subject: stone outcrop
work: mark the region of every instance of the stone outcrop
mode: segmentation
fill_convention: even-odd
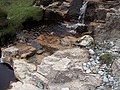
[[[12,88],[10,90],[31,90],[84,90],[95,89],[95,87],[99,86],[101,82],[100,75],[96,74],[89,74],[83,73],[82,64],[88,61],[89,61],[89,51],[85,49],[75,48],[71,49],[69,49],[61,51],[58,51],[52,55],[44,58],[40,65],[35,66],[35,65],[25,62],[25,60],[24,59],[14,60],[14,68],[16,76],[19,80],[20,81],[11,84]]]
[[[87,62],[89,59],[89,55],[88,51],[84,49],[74,48],[75,49],[70,49],[62,51],[58,51],[52,55],[45,58],[43,60],[40,65],[37,66],[37,72],[46,77],[49,81],[49,82],[48,86],[50,90],[62,90],[62,89],[64,90],[65,86],[68,90],[70,89],[71,90],[84,90],[86,87],[86,90],[89,90],[90,88],[94,88],[100,84],[101,80],[98,78],[100,78],[99,75],[95,74],[86,74],[82,72],[82,63]],[[87,79],[86,81],[84,80]],[[90,86],[85,86],[88,85]],[[77,84],[74,84],[75,83]]]
[[[7,48],[2,51],[4,56],[7,57],[14,57],[18,55],[19,55],[19,49],[13,46],[8,48]]]
[[[22,90],[29,90],[27,89],[32,90],[42,90],[46,88],[45,86],[47,82],[48,83],[47,79],[43,76],[36,72],[37,67],[35,65],[27,63],[24,59],[20,59],[18,60],[14,60],[14,66],[13,64],[15,74],[19,81],[15,83],[11,84],[11,87],[13,87],[9,90],[17,90],[15,89]]]

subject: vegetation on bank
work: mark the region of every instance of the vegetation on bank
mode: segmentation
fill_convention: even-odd
[[[42,9],[38,8],[39,7],[34,7],[32,4],[34,0],[0,0],[0,10],[1,8],[0,13],[0,20],[4,18],[5,20],[5,17],[8,21],[8,26],[1,29],[0,30],[0,38],[4,36],[3,35],[9,34],[14,35],[15,33],[16,28],[22,25],[22,24],[26,19],[31,18],[34,20],[37,20],[38,21],[42,19]],[[7,18],[6,16],[7,14]]]

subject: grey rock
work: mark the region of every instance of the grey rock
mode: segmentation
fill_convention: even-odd
[[[116,60],[115,60],[112,65],[112,71],[113,75],[120,75],[120,59]]]
[[[20,86],[21,88],[17,90],[29,90],[27,89],[32,90],[42,90],[47,88],[48,79],[41,75],[42,74],[37,73],[37,69],[36,71],[37,67],[35,65],[25,62],[25,60],[24,59],[20,59],[18,60],[14,60],[14,64],[13,68],[14,66],[14,71],[16,76],[19,80],[21,82],[15,82],[13,85],[12,89],[10,90],[15,90],[20,87],[19,86],[19,85],[16,84],[18,84],[22,82],[22,85],[20,84],[22,86]],[[31,87],[30,89],[28,88]],[[36,89],[31,89],[34,88]]]
[[[23,84],[20,82],[16,82],[18,83],[12,83],[11,87],[12,85],[12,88],[8,90],[43,90],[31,84]]]
[[[79,45],[83,46],[87,46],[91,45],[94,41],[94,39],[89,35],[84,35],[84,36],[80,38],[77,42],[79,42]]]
[[[95,33],[94,37],[95,35],[95,40],[98,40],[102,42],[104,40],[109,40],[107,39],[114,40],[117,38],[120,38],[120,34],[119,36],[120,32],[119,30],[120,28],[119,24],[120,22],[120,13],[107,13],[106,19],[106,23],[105,24],[101,24],[95,29]]]
[[[100,85],[101,80],[98,74],[84,74],[82,70],[82,65],[88,61],[89,59],[89,54],[88,50],[84,49],[76,48],[72,48],[74,49],[69,49],[61,51],[58,51],[52,55],[45,58],[43,60],[40,65],[37,66],[37,72],[44,76],[48,79],[49,83],[48,86],[49,90],[61,90],[61,89],[66,87],[70,89],[71,90],[80,90],[78,89],[82,87],[80,86],[88,85],[89,83],[90,87],[92,84],[93,88],[94,88],[99,85]],[[89,71],[88,73],[90,73]]]
[[[2,51],[5,58],[6,57],[10,57],[14,56],[19,55],[19,49],[13,46],[8,48],[7,48]]]

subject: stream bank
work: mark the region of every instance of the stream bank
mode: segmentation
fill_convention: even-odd
[[[119,69],[120,48],[119,31],[119,10],[117,6],[111,6],[117,2],[115,1],[107,1],[105,2],[99,2],[97,10],[97,19],[95,18],[93,22],[87,22],[87,29],[82,25],[83,29],[81,29],[81,27],[76,20],[70,20],[55,24],[44,25],[41,27],[34,28],[32,29],[24,30],[18,34],[18,40],[14,46],[3,50],[4,53],[5,51],[5,57],[8,61],[9,63],[10,58],[14,61],[13,65],[15,72],[16,75],[21,82],[13,83],[12,86],[11,90],[15,90],[21,87],[22,90],[25,90],[29,88],[32,90],[113,90],[119,90],[119,74],[120,76]],[[76,35],[76,31],[78,33],[79,31],[79,35]],[[101,12],[99,11],[104,12],[104,16],[103,13],[99,14]],[[56,5],[55,3],[52,5]],[[103,38],[105,39],[107,40],[103,40]],[[110,27],[111,25],[112,29]],[[35,57],[30,57],[33,56]]]

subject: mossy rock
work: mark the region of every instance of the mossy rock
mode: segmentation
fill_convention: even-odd
[[[113,54],[107,53],[100,55],[100,60],[101,64],[106,64],[108,67],[111,63],[112,64],[113,61],[112,60],[113,56],[111,55]]]

